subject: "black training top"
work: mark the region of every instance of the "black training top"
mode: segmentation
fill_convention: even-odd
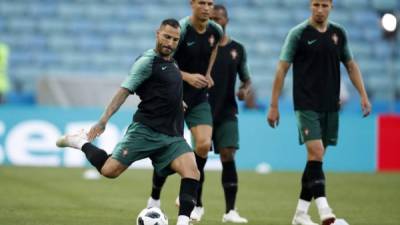
[[[180,20],[181,32],[181,36],[179,44],[174,56],[174,57],[178,64],[181,71],[201,74],[205,77],[208,67],[211,54],[214,48],[215,48],[222,37],[223,32],[221,27],[213,21],[209,20],[205,33],[198,33],[191,24],[190,17],[186,17]],[[184,100],[188,106],[190,108],[199,104],[207,100],[207,89],[197,89],[185,82],[184,83]]]
[[[234,118],[238,111],[235,95],[235,86],[237,74],[243,83],[250,79],[249,68],[248,70],[246,51],[243,45],[231,39],[225,46],[219,46],[216,60],[211,74],[215,84],[210,90],[209,100],[213,115],[213,121],[216,123]]]
[[[168,61],[159,56],[152,48],[142,54],[133,65],[129,75],[120,87],[128,89],[131,93],[135,93],[140,97],[141,101],[135,114],[133,120],[148,126],[158,132],[166,134],[170,136],[183,136],[183,128],[184,118],[182,101],[183,97],[182,78],[178,67],[174,60]]]
[[[308,20],[292,28],[287,36],[279,59],[293,64],[293,90],[294,106],[295,110],[307,110],[335,112],[339,110],[340,72],[340,62],[346,63],[353,58],[352,54],[350,50],[346,33],[343,27],[333,22],[329,22],[326,32],[322,33],[310,25]]]

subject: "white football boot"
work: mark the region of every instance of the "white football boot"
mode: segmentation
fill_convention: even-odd
[[[61,148],[69,147],[73,148],[78,149],[80,150],[85,143],[89,143],[86,132],[83,129],[78,132],[79,133],[71,134],[67,134],[63,136],[62,136],[56,141],[56,145]]]
[[[296,212],[292,221],[292,225],[318,225],[318,224],[313,222],[308,214],[302,211],[296,211]]]
[[[201,219],[204,214],[204,207],[196,206],[195,206],[192,211],[190,215],[190,218],[192,222],[200,222]],[[179,196],[178,196],[175,201],[175,204],[179,209],[180,205]]]
[[[195,206],[191,213],[190,218],[192,221],[196,222],[200,222],[202,217],[204,214],[204,207],[199,206]]]
[[[160,199],[156,200],[151,197],[150,196],[147,202],[147,208],[154,207],[160,208],[161,204],[161,203]]]
[[[224,214],[222,218],[222,222],[226,222],[239,223],[248,223],[248,220],[245,218],[240,216],[238,212],[235,210],[231,210],[226,214]]]
[[[335,223],[336,217],[333,213],[331,208],[323,208],[319,210],[319,212],[320,218],[322,222],[322,225],[330,225]]]
[[[191,225],[189,217],[181,215],[179,217],[178,215],[177,224],[178,225]]]

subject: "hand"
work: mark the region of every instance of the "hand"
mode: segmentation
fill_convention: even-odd
[[[363,114],[363,117],[367,117],[371,112],[371,105],[368,99],[368,97],[362,97],[361,100],[361,106]]]
[[[245,98],[249,95],[250,90],[249,89],[244,87],[240,87],[237,93],[238,99],[242,101],[246,99]]]
[[[106,123],[100,122],[97,123],[91,127],[91,128],[87,135],[88,139],[90,142],[94,140],[97,137],[101,135],[104,131],[106,127]]]
[[[211,76],[211,74],[210,76],[209,74],[205,76],[206,79],[208,83],[208,86],[206,87],[210,88],[214,86],[214,82]]]
[[[279,124],[279,117],[280,117],[278,108],[276,107],[270,107],[267,118],[268,124],[273,128],[277,127]]]
[[[208,86],[208,80],[203,75],[199,74],[190,74],[187,78],[187,80],[186,81],[192,86],[198,89],[200,89],[204,88]]]

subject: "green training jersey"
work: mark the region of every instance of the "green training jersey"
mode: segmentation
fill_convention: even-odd
[[[333,22],[329,21],[327,29],[324,33],[320,32],[309,24],[309,19],[291,29],[287,36],[279,59],[293,64],[293,90],[294,106],[295,110],[333,111],[339,111],[340,73],[340,62],[346,63],[353,58],[349,45],[346,33],[343,27]]]
[[[246,51],[243,45],[234,40],[230,40],[225,46],[219,46],[216,60],[212,72],[212,77],[214,81],[214,85],[210,90],[209,101],[211,106],[213,117],[213,121],[217,123],[223,120],[234,118],[238,112],[238,109],[236,101],[235,86],[238,75],[241,82],[245,82],[250,79],[250,75],[248,67]]]
[[[182,78],[178,67],[174,60],[168,61],[164,59],[152,49],[142,54],[134,63],[129,75],[122,84],[121,87],[128,89],[131,93],[135,93],[140,97],[141,101],[135,114],[133,120],[148,126],[158,132],[166,134],[170,136],[183,136],[183,130],[184,118],[183,109],[183,97]]]
[[[212,20],[209,20],[205,33],[198,33],[191,24],[190,17],[186,17],[180,20],[181,32],[180,42],[174,56],[181,70],[185,72],[201,74],[205,76],[207,71],[212,51],[215,48],[222,37],[223,33],[222,28]],[[197,89],[185,82],[184,83],[184,100],[190,109],[191,108],[203,102],[207,101],[207,89]]]

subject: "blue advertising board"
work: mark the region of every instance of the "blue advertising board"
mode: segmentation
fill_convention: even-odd
[[[0,106],[0,165],[41,166],[55,166],[76,167],[89,166],[82,153],[75,150],[61,150],[55,146],[56,139],[65,132],[71,132],[81,129],[89,129],[101,115],[103,109],[95,108],[60,108],[31,106],[21,107],[12,107]],[[306,157],[305,148],[298,143],[298,133],[294,113],[288,112],[282,114],[278,128],[272,129],[267,125],[265,113],[244,111],[239,115],[240,148],[236,156],[238,168],[244,170],[253,170],[260,166],[275,171],[301,171],[305,164]],[[338,171],[371,172],[376,170],[376,116],[362,119],[360,115],[351,114],[343,114],[340,118],[339,145],[333,147],[329,147],[326,155],[324,167],[326,171]],[[132,119],[133,110],[124,109],[116,113],[109,123],[104,134],[99,137],[96,144],[111,153],[113,148],[119,140]],[[208,169],[220,169],[219,157],[210,152],[207,164]],[[152,164],[147,160],[133,164],[141,168],[150,168]],[[190,134],[186,129],[185,137],[190,140]]]

